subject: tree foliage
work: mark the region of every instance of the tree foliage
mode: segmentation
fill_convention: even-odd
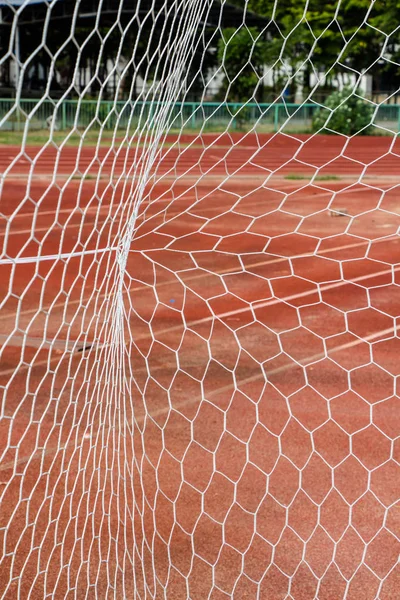
[[[227,28],[223,30],[221,38],[218,43],[218,51],[217,53],[218,61],[223,67],[225,75],[224,86],[224,90],[231,101],[240,102],[246,102],[256,95],[262,73],[265,56],[265,43],[260,37],[259,31],[255,27],[249,28],[244,26],[238,29],[232,28]]]
[[[266,38],[265,53],[265,63],[278,72],[283,72],[285,80],[290,83],[292,91],[302,78],[302,87],[306,93],[311,92],[310,76],[313,71],[326,74],[323,84],[329,88],[338,77],[345,81],[351,76],[359,77],[366,72],[378,80],[385,72],[400,80],[400,30],[398,26],[400,19],[400,0],[380,0],[375,2],[370,0],[304,0],[248,0],[246,10],[263,19],[263,23],[260,22],[259,33]],[[243,6],[242,0],[231,0],[238,6]]]

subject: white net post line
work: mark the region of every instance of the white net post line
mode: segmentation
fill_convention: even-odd
[[[398,597],[400,551],[399,288],[398,113],[385,110],[397,101],[398,39],[396,2],[334,2],[323,8],[314,2],[189,0],[10,0],[0,2],[0,94],[13,95],[0,100],[1,257],[0,372],[1,399],[0,426],[0,596],[2,600],[53,598],[221,599],[386,599]],[[388,91],[372,95],[378,81],[389,81]]]

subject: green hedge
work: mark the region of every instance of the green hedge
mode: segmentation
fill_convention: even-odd
[[[344,88],[343,90],[334,92],[328,97],[324,108],[320,108],[315,112],[313,120],[313,132],[317,131],[325,133],[340,133],[348,136],[358,134],[367,135],[372,133],[372,126],[374,111],[373,105],[362,97],[359,93],[350,88]]]

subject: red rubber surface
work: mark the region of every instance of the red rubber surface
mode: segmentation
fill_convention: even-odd
[[[0,479],[5,493],[1,521],[8,524],[7,543],[0,581],[7,581],[11,571],[16,579],[5,597],[43,597],[43,588],[61,598],[110,597],[103,560],[111,539],[116,541],[106,563],[118,597],[133,597],[134,590],[144,595],[140,565],[144,565],[150,593],[161,599],[165,585],[168,599],[193,598],[242,598],[274,600],[290,596],[296,600],[395,599],[399,589],[400,511],[400,402],[398,398],[400,290],[400,201],[392,182],[399,157],[390,151],[391,138],[351,140],[342,158],[330,163],[343,150],[344,138],[258,137],[267,146],[254,156],[254,166],[241,167],[254,151],[256,137],[234,138],[237,146],[221,164],[215,157],[226,157],[230,139],[204,136],[208,148],[198,164],[201,148],[183,150],[175,169],[176,150],[167,153],[158,173],[196,175],[202,170],[219,177],[218,189],[210,176],[194,186],[191,178],[163,179],[148,191],[129,254],[124,294],[126,343],[133,340],[128,359],[137,385],[119,407],[129,427],[119,431],[122,478],[108,449],[115,447],[113,417],[100,393],[105,379],[99,377],[99,402],[70,402],[79,389],[94,392],[86,376],[95,363],[95,351],[81,350],[87,343],[107,341],[106,332],[96,327],[116,293],[106,275],[116,273],[115,252],[36,264],[0,265],[1,293],[7,295],[10,276],[13,286],[0,319],[0,340],[10,337],[1,363],[0,383],[8,389],[0,445],[5,450]],[[4,218],[0,238],[7,241],[7,257],[47,255],[113,246],[121,209],[128,195],[121,182],[109,187],[109,162],[102,167],[103,179],[52,183],[48,177],[34,178],[28,190],[25,178],[29,164],[19,162],[3,189],[2,211],[8,216],[19,207],[8,233]],[[309,173],[315,166],[344,180],[306,182],[279,178],[263,189],[255,175],[281,168],[285,172]],[[70,175],[75,166],[76,149],[66,148],[56,171]],[[35,164],[34,175],[51,175],[55,151],[49,151]],[[78,163],[81,173],[88,168],[93,150],[85,149]],[[2,172],[16,151],[2,148],[0,158]],[[366,164],[367,186],[345,178],[360,173]],[[351,219],[330,217],[328,211],[345,207]],[[130,573],[134,544],[141,554],[136,556],[136,582]],[[241,177],[223,181],[224,164],[230,174],[239,169]],[[128,547],[126,575],[117,570]],[[299,139],[307,142],[294,159]],[[92,491],[102,489],[103,505]],[[92,473],[100,478],[89,490]],[[135,531],[133,536],[130,511],[134,513]],[[29,148],[26,155],[33,157],[38,150]]]
[[[391,137],[358,137],[350,139],[339,136],[310,136],[298,134],[204,134],[197,136],[182,135],[177,143],[177,136],[170,135],[164,140],[170,146],[163,149],[157,157],[162,160],[159,169],[161,173],[182,174],[197,176],[202,173],[215,174],[232,173],[267,175],[272,172],[279,175],[291,172],[312,174],[319,168],[319,174],[378,176],[383,175],[395,176],[400,166],[400,141]],[[127,143],[120,139],[111,148],[103,147],[97,148],[84,146],[80,148],[65,146],[60,150],[52,143],[45,147],[27,147],[22,153],[20,147],[7,146],[0,149],[0,164],[3,173],[8,168],[8,174],[19,176],[30,171],[33,162],[35,175],[53,173],[69,175],[76,173],[101,173],[105,175],[111,172],[118,174],[124,171],[130,173],[148,157],[143,148],[129,147]]]

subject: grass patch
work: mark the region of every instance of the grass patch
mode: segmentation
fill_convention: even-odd
[[[289,180],[311,180],[311,176],[306,175],[302,174],[289,174],[285,176],[284,175],[284,179]],[[340,180],[340,177],[336,175],[317,175],[314,179],[314,181],[325,181]]]
[[[326,181],[337,180],[337,181],[341,179],[339,176],[335,175],[322,175],[316,177],[316,180],[321,181]]]
[[[98,178],[98,176],[90,174],[74,174],[71,179],[74,180],[97,180]]]
[[[54,143],[59,146],[64,142],[67,146],[79,146],[83,139],[84,145],[94,146],[98,144],[103,145],[111,145],[113,137],[113,132],[104,131],[100,136],[100,132],[95,130],[84,133],[75,131],[68,136],[68,132],[60,131],[54,132],[53,137],[48,130],[37,130],[35,131],[29,131],[26,140],[27,145],[36,146],[41,146]],[[20,146],[23,139],[23,133],[18,131],[0,131],[0,145],[13,145]],[[121,132],[121,137],[123,136],[123,132]]]
[[[289,174],[284,176],[284,179],[289,180],[301,180],[310,179],[310,177],[308,176],[303,175],[299,174]]]
[[[88,147],[93,147],[98,145],[104,147],[109,147],[113,145],[114,136],[117,145],[128,146],[128,141],[131,142],[133,134],[122,129],[117,131],[115,135],[113,131],[104,130],[103,132],[94,129],[86,131],[57,131],[51,136],[49,130],[41,130],[29,131],[26,140],[26,145],[31,146],[38,146],[42,147],[47,144],[50,146],[55,145],[59,147],[61,144],[71,147],[77,147],[81,145]],[[0,131],[0,146],[21,146],[23,135],[22,131]],[[203,144],[192,144],[189,142],[184,142],[179,140],[179,148],[190,146],[196,148],[203,149]],[[190,133],[195,137],[199,133],[193,130],[183,131],[171,131],[167,133],[171,135],[183,133]],[[169,148],[175,145],[176,142],[164,141],[162,145],[165,148]],[[132,146],[144,146],[143,141],[138,144],[133,141]]]

